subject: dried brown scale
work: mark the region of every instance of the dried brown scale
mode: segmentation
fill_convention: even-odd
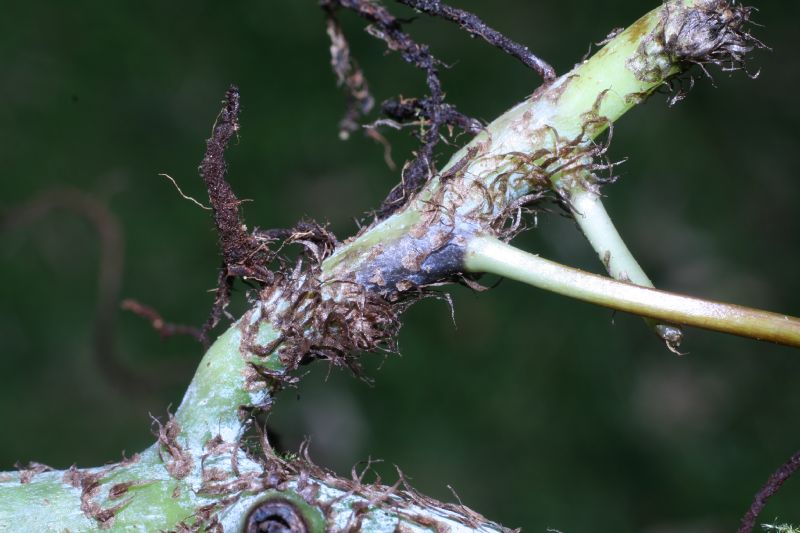
[[[19,484],[27,484],[31,482],[36,475],[54,470],[52,468],[44,464],[32,462],[28,464],[28,466],[23,468],[18,465],[15,466],[19,471]]]
[[[232,497],[223,499],[217,502],[203,506],[197,509],[193,516],[180,522],[175,529],[168,533],[223,533],[224,530],[217,513],[237,501],[240,495]]]
[[[528,228],[524,221],[526,215],[536,212],[528,206],[530,206],[537,203],[548,196],[547,192],[542,191],[526,195],[510,203],[495,219],[490,226],[493,233],[500,239],[505,241],[509,241]]]
[[[598,190],[599,186],[615,181],[612,171],[615,164],[605,159],[609,141],[599,144],[589,139],[589,131],[602,123],[588,118],[581,134],[573,139],[563,139],[553,130],[548,131],[555,145],[553,149],[541,149],[531,154],[512,152],[495,157],[497,172],[491,180],[471,179],[457,171],[455,180],[443,180],[437,202],[454,217],[452,224],[459,228],[456,235],[464,237],[468,236],[464,227],[472,227],[472,232],[489,233],[504,239],[511,239],[522,227],[522,210],[548,196],[553,187],[553,180],[557,177],[559,185],[556,190],[561,201],[568,201],[565,191],[571,187],[579,187],[590,190]],[[480,155],[471,153],[469,162],[463,166],[465,172],[469,172],[469,165],[480,159]],[[520,196],[516,191],[521,189],[528,192]],[[599,173],[609,173],[605,177]]]
[[[678,2],[666,5],[659,26],[638,47],[637,54],[629,60],[628,66],[641,81],[656,82],[666,78],[671,80],[674,64],[681,63],[680,73],[685,72],[690,65],[697,65],[710,77],[704,65],[715,64],[725,71],[746,69],[746,54],[757,48],[767,48],[764,44],[750,34],[748,28],[753,9],[723,0],[703,0],[690,7]],[[670,101],[671,105],[683,98],[687,91],[682,87]],[[688,84],[690,90],[693,82],[690,76]]]
[[[360,368],[357,357],[359,353],[373,351],[382,347],[390,350],[400,324],[397,318],[398,310],[378,295],[372,294],[351,282],[332,281],[323,286],[319,278],[318,260],[323,260],[332,249],[314,247],[314,260],[307,263],[299,262],[293,270],[285,269],[276,273],[274,283],[261,289],[257,306],[258,320],[242,322],[245,342],[245,350],[260,356],[268,356],[276,350],[285,371],[273,372],[253,365],[252,387],[259,381],[265,381],[274,390],[297,381],[288,373],[312,359],[326,359],[339,366],[344,366],[359,374]],[[266,346],[259,345],[256,340],[260,325],[265,320],[281,334]]]
[[[158,452],[159,456],[163,462],[168,473],[174,478],[179,480],[184,478],[191,473],[194,461],[191,451],[185,449],[177,440],[181,435],[181,428],[171,413],[169,413],[167,424],[161,424],[158,420],[154,420],[158,429],[157,433],[159,448]],[[168,458],[163,457],[165,452]]]
[[[248,368],[252,371],[248,373],[247,372],[245,386],[248,391],[259,390],[266,388],[273,395],[288,387],[295,387],[300,380],[297,376],[293,376],[285,371],[275,371],[267,369],[260,365],[256,364],[251,364]],[[252,412],[260,411],[265,412],[272,406],[272,402],[270,401],[265,404],[248,406]]]
[[[665,8],[664,33],[664,40],[667,51],[679,60],[699,64],[715,64],[726,70],[735,70],[744,66],[746,54],[750,52],[756,47],[765,47],[762,43],[749,34],[745,28],[754,9],[720,0],[705,0],[692,9],[677,5]]]
[[[110,528],[113,525],[116,514],[131,501],[130,499],[124,500],[113,507],[103,508],[96,500],[100,491],[102,478],[119,464],[94,473],[82,472],[78,475],[81,490],[80,503],[80,509],[89,518],[95,520],[101,530]]]
[[[81,480],[84,474],[73,464],[70,468],[65,471],[62,477],[62,482],[75,488],[79,488],[81,485]]]
[[[145,485],[152,482],[144,479],[139,481],[131,481],[120,483],[115,484],[110,487],[108,493],[108,499],[111,500],[119,499],[126,495],[130,488]]]

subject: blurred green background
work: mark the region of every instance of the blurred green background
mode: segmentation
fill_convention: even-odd
[[[4,1],[0,29],[0,210],[17,218],[0,233],[0,470],[33,459],[59,468],[115,461],[152,443],[150,415],[162,416],[177,404],[202,351],[188,338],[161,341],[142,319],[116,311],[99,311],[111,342],[104,354],[161,383],[145,394],[132,392],[100,371],[92,354],[101,245],[95,227],[74,211],[54,210],[23,223],[18,210],[43,193],[74,188],[91,194],[120,223],[124,255],[120,297],[132,297],[155,307],[169,320],[199,325],[210,308],[219,258],[209,214],[181,199],[159,172],[169,172],[189,195],[204,198],[196,168],[227,84],[239,83],[243,101],[241,142],[229,151],[230,180],[243,199],[250,226],[287,227],[304,215],[326,222],[341,239],[355,232],[354,218],[377,206],[399,176],[384,165],[380,146],[360,134],[343,143],[336,136],[344,100],[330,71],[323,17],[313,0],[214,2]],[[508,526],[539,532],[730,532],[767,476],[800,447],[800,355],[796,350],[695,330],[688,331],[683,358],[665,351],[639,320],[506,281],[494,290],[479,295],[454,287],[456,327],[444,302],[425,301],[408,311],[400,340],[402,357],[367,356],[373,388],[321,363],[314,364],[298,390],[283,393],[270,420],[286,448],[296,448],[305,434],[312,438],[312,458],[343,473],[368,456],[385,460],[377,469],[392,483],[397,463],[420,491],[452,501],[451,486],[465,504]],[[756,53],[752,70],[763,69],[758,80],[713,71],[717,88],[701,77],[687,100],[669,110],[662,95],[624,117],[615,130],[612,157],[630,159],[617,169],[621,180],[606,189],[608,209],[658,287],[800,315],[800,225],[798,169],[800,109],[796,100],[799,3],[761,2],[757,33],[774,51]],[[535,50],[563,73],[613,28],[627,25],[658,1],[471,1],[456,2]],[[442,74],[449,100],[471,115],[489,120],[534,90],[540,80],[515,61],[441,22],[422,17],[410,29],[453,68]],[[344,15],[353,47],[377,98],[424,93],[423,77],[365,34],[359,21]],[[539,216],[539,227],[518,239],[518,245],[558,261],[600,272],[600,264],[573,224],[554,209]],[[800,479],[792,479],[761,518],[800,522]],[[396,161],[402,163],[413,143],[393,134]]]

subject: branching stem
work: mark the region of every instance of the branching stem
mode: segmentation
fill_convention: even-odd
[[[691,64],[715,63],[729,69],[742,65],[746,54],[759,43],[746,32],[750,10],[719,0],[671,0],[641,18],[586,61],[557,80],[543,67],[547,84],[484,128],[436,174],[433,153],[442,126],[466,120],[449,112],[438,76],[439,61],[401,30],[402,22],[373,0],[321,0],[325,9],[350,8],[370,23],[370,32],[426,74],[430,97],[396,108],[401,115],[410,112],[428,121],[423,147],[403,174],[403,183],[387,198],[374,223],[341,245],[321,226],[305,221],[289,231],[248,233],[238,210],[240,202],[227,182],[224,153],[230,139],[238,133],[238,90],[230,88],[201,166],[219,236],[222,259],[216,305],[205,331],[209,331],[224,313],[233,278],[249,278],[260,285],[254,307],[209,349],[174,416],[158,426],[158,442],[130,460],[104,467],[55,472],[36,464],[20,472],[0,473],[0,531],[24,524],[26,530],[117,530],[242,531],[245,518],[256,503],[279,496],[280,505],[303,512],[310,530],[417,531],[482,531],[500,528],[461,506],[446,506],[408,491],[340,479],[304,460],[279,458],[265,440],[260,452],[242,440],[254,412],[268,409],[275,391],[297,380],[291,372],[315,357],[356,367],[355,353],[391,346],[397,335],[400,313],[431,286],[462,278],[465,271],[494,273],[575,298],[662,321],[690,325],[800,347],[800,318],[673,294],[568,268],[517,249],[501,241],[518,230],[523,207],[554,188],[571,205],[595,249],[612,252],[607,261],[611,274],[635,283],[650,284],[608,219],[598,197],[574,195],[578,186],[591,190],[603,181],[587,179],[609,166],[598,159],[606,150],[594,140],[618,118]],[[337,74],[344,77],[355,103],[365,109],[370,98],[356,65],[351,63],[335,19],[330,20]],[[279,253],[268,246],[277,239],[302,245],[306,251],[296,265],[269,270]],[[429,13],[436,12],[459,24],[467,24],[463,13],[434,0],[399,0]],[[473,33],[492,41],[493,32],[475,17],[470,22]]]
[[[628,248],[617,230],[603,204],[599,193],[577,187],[569,192],[569,204],[570,210],[579,227],[599,257],[610,276],[617,280],[630,282],[645,287],[654,288],[654,284],[640,266]],[[666,344],[669,349],[677,351],[684,333],[677,326],[659,322],[646,317],[645,321]]]
[[[493,237],[482,236],[473,238],[467,246],[465,264],[467,271],[491,273],[503,276],[563,295],[615,309],[659,320],[703,328],[800,348],[800,319],[781,314],[676,294],[614,280],[562,265],[520,250]]]

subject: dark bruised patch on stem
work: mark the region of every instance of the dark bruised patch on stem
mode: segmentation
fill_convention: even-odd
[[[322,226],[310,220],[300,221],[294,228],[282,230],[255,230],[249,233],[239,212],[240,203],[226,179],[227,166],[224,159],[225,148],[238,129],[239,93],[234,86],[226,94],[225,104],[216,122],[200,171],[206,183],[218,232],[222,261],[215,305],[203,332],[208,332],[219,320],[227,305],[234,278],[244,278],[257,285],[258,291],[252,294],[255,307],[241,323],[244,338],[243,351],[252,356],[265,358],[277,350],[282,370],[270,370],[256,360],[248,367],[247,387],[256,388],[266,383],[273,391],[297,380],[287,373],[314,359],[325,359],[359,373],[358,353],[380,350],[392,351],[399,326],[398,316],[409,299],[399,298],[388,299],[373,291],[354,276],[322,280],[321,265],[339,244],[336,238]],[[187,470],[181,466],[180,453],[169,430],[172,421],[159,431],[160,441],[172,458],[176,476]],[[265,322],[278,331],[277,338],[265,345],[258,342],[260,328]],[[289,244],[301,246],[302,252],[293,263],[278,253]]]
[[[253,357],[247,371],[246,386],[251,389],[267,386],[273,391],[297,381],[289,372],[314,359],[324,359],[360,374],[359,354],[372,351],[394,352],[400,323],[399,316],[412,302],[433,295],[426,287],[460,276],[464,244],[443,221],[437,222],[439,206],[432,205],[425,221],[400,242],[372,248],[366,265],[348,265],[345,271],[323,276],[321,265],[341,243],[324,227],[310,220],[303,220],[292,229],[247,231],[239,211],[239,201],[226,179],[225,147],[238,130],[239,92],[233,86],[228,92],[200,169],[207,186],[218,232],[222,261],[215,304],[204,330],[204,335],[218,322],[228,302],[234,278],[245,278],[259,288],[250,295],[255,306],[240,323],[244,339],[242,350],[244,355]],[[299,245],[303,251],[293,263],[279,253],[289,244]],[[279,333],[264,345],[258,340],[261,327],[267,323]],[[258,362],[276,352],[281,368],[275,371]],[[160,431],[160,439],[169,451],[176,451],[168,432]],[[428,103],[408,107],[425,114]],[[370,14],[383,20],[384,13],[378,9]],[[452,120],[467,120],[452,110]]]

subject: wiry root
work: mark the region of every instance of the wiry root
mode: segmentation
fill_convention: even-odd
[[[404,167],[401,184],[392,190],[377,212],[378,218],[385,218],[402,206],[411,195],[422,187],[435,172],[433,165],[434,149],[440,138],[439,132],[444,123],[440,108],[444,102],[444,95],[438,73],[440,63],[430,52],[428,46],[415,42],[402,28],[402,22],[391,14],[386,8],[371,0],[324,0],[320,3],[328,16],[330,33],[333,26],[332,45],[334,69],[340,79],[344,79],[348,90],[350,102],[358,104],[359,100],[360,87],[366,87],[366,82],[355,84],[346,83],[348,79],[363,78],[347,54],[347,64],[343,64],[344,59],[337,59],[336,55],[343,56],[343,51],[347,49],[343,34],[336,30],[335,11],[340,8],[352,11],[369,23],[367,30],[373,36],[385,42],[389,49],[398,52],[405,61],[424,71],[432,105],[427,131],[422,136],[422,145],[418,151],[415,158]],[[352,112],[352,104],[345,117],[345,121],[361,112]]]
[[[414,98],[400,98],[387,100],[382,103],[382,112],[390,119],[402,124],[413,120],[415,124],[425,123],[430,120],[433,112],[432,108],[434,104],[429,98],[418,99]],[[441,111],[444,125],[457,127],[470,134],[477,134],[483,128],[483,124],[476,119],[467,116],[461,113],[453,106],[449,104],[443,104]]]
[[[377,220],[383,220],[399,209],[437,173],[435,163],[435,149],[441,139],[443,127],[456,127],[473,134],[479,132],[482,126],[480,122],[457,111],[455,107],[446,103],[439,73],[442,63],[432,55],[427,45],[415,42],[402,27],[409,22],[396,17],[386,8],[375,0],[321,0],[328,22],[327,30],[331,41],[331,62],[339,85],[346,87],[348,103],[345,116],[340,123],[340,136],[345,138],[358,127],[358,119],[370,112],[373,102],[364,75],[353,58],[336,16],[339,9],[352,11],[368,22],[367,32],[385,42],[388,49],[399,53],[403,60],[424,72],[428,93],[425,98],[387,100],[381,108],[388,120],[380,120],[367,127],[367,132],[387,147],[387,142],[374,128],[383,125],[399,126],[410,121],[420,126],[416,133],[421,143],[413,159],[403,166],[401,182],[390,191],[386,199],[374,213]],[[552,67],[525,47],[490,27],[474,14],[450,6],[438,0],[397,0],[426,14],[456,23],[465,31],[482,39],[518,59],[541,75],[547,83],[556,77]]]
[[[157,331],[162,339],[174,336],[186,335],[202,342],[203,338],[202,333],[199,329],[194,327],[180,324],[173,324],[166,321],[164,319],[158,311],[151,307],[141,303],[133,299],[124,299],[120,305],[121,309],[128,311],[148,321],[151,325],[153,329]]]
[[[350,134],[358,130],[361,117],[366,116],[372,109],[374,105],[374,99],[370,92],[366,78],[355,60],[351,57],[349,45],[341,28],[332,3],[323,3],[322,6],[325,12],[327,21],[327,33],[331,42],[330,51],[332,68],[337,78],[337,85],[346,87],[347,97],[347,105],[345,114],[339,123],[340,135],[341,140],[346,140]]]
[[[472,36],[480,37],[490,44],[502,50],[506,53],[518,59],[541,75],[545,81],[552,81],[556,76],[554,68],[530,51],[527,47],[510,39],[501,33],[485,24],[480,18],[470,12],[452,7],[438,0],[397,0],[400,2],[427,14],[457,23],[461,28]]]
[[[790,477],[800,470],[800,451],[792,456],[789,460],[770,476],[766,483],[758,492],[755,496],[750,508],[742,519],[738,533],[751,533],[755,526],[757,518],[765,506],[768,499],[772,497]]]

